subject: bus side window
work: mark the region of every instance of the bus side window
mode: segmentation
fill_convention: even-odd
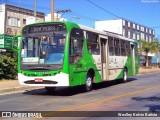
[[[100,48],[99,43],[98,34],[91,32],[87,31],[86,33],[87,43],[88,50],[90,54],[99,55],[100,55]]]
[[[114,41],[115,45],[115,54],[116,56],[120,56],[120,40],[117,38],[116,37]]]
[[[130,54],[130,42],[128,41],[126,41],[126,55],[129,56]]]
[[[111,37],[110,36],[108,41],[109,49],[109,54],[110,56],[114,56],[115,55],[114,44],[114,39]]]
[[[75,28],[73,30],[72,28],[70,41],[69,50],[69,63],[72,64],[76,63],[77,62],[81,59],[83,52],[83,45],[84,39],[83,30]]]
[[[126,41],[122,40],[121,41],[121,56],[126,56]]]

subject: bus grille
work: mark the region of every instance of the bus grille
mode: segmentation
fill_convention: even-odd
[[[30,81],[26,81],[23,83],[30,84],[57,84],[58,82],[53,81],[45,80],[42,82],[35,82],[35,80],[28,80]]]

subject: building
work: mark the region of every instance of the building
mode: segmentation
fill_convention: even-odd
[[[67,21],[67,19],[61,17],[61,15],[57,13],[54,13],[54,20],[57,21]],[[45,21],[48,22],[52,21],[51,20],[51,14],[47,14],[45,17]]]
[[[95,24],[95,29],[103,31],[107,31],[119,34],[123,36],[131,39],[140,40],[145,40],[149,42],[151,42],[155,37],[155,33],[154,29],[151,28],[129,20],[123,19],[115,19],[117,20],[112,20],[96,21]],[[145,61],[145,53],[141,53],[143,54],[140,57],[140,63],[142,63],[142,65]],[[154,56],[153,54],[149,54],[150,58],[149,56],[150,62],[153,55]]]
[[[19,34],[23,26],[25,26],[27,22],[27,18],[35,17],[34,16],[34,11],[32,10],[27,9],[23,8],[10,5],[6,4],[1,4],[0,7],[0,16],[1,20],[0,25],[0,34],[15,35]],[[37,12],[36,15],[36,22],[43,22],[45,19],[45,14],[41,12]]]
[[[120,34],[125,37],[138,40],[145,40],[149,42],[155,37],[155,33],[154,29],[152,29],[149,27],[133,22],[129,20],[123,19],[118,19],[116,20],[112,20],[100,21],[96,21],[95,24],[95,29],[99,30],[103,30],[113,32],[119,34]]]

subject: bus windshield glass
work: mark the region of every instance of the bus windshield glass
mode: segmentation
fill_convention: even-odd
[[[35,64],[47,65],[52,64],[63,64],[64,51],[66,38],[66,28],[64,24],[52,24],[48,25],[42,24],[44,25],[39,25],[27,26],[22,30],[23,36],[21,47],[21,63],[22,65]]]

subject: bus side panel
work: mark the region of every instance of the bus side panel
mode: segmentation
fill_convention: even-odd
[[[93,82],[97,83],[102,82],[102,77],[99,71],[97,69],[95,72],[95,81]]]
[[[98,65],[97,60],[97,55],[95,56],[87,53],[87,54],[84,55],[84,61],[85,65],[84,63],[85,68],[84,68],[86,72],[84,73],[83,74],[83,78],[81,79],[81,83],[84,84],[86,83],[86,79],[87,73],[90,69],[93,69],[95,73],[94,80],[93,82],[96,83],[102,82],[101,72],[100,74],[101,71],[98,71],[101,69],[98,69],[97,63]]]
[[[109,71],[109,80],[119,79],[123,78],[123,68],[126,67],[128,71],[128,76],[133,76],[134,74],[134,72],[132,68],[132,60],[131,56],[125,57],[121,57],[115,56],[117,57],[110,57],[109,64],[110,62],[109,66],[110,70]],[[125,61],[123,64],[122,61]],[[114,61],[115,59],[116,61],[117,62]],[[120,66],[117,65],[122,65]],[[112,63],[113,61],[113,65]]]
[[[123,78],[124,69],[123,68],[126,67],[128,71],[127,70],[128,74],[127,72],[128,77],[131,76],[133,76],[134,73],[133,73],[131,61],[131,57],[129,56],[128,56],[126,61],[125,64],[124,64],[122,69],[121,69],[120,73],[116,79],[120,79]]]
[[[90,69],[93,69],[95,73],[94,80],[95,83],[101,82],[102,80],[101,76],[100,71],[98,71],[96,64],[93,62],[95,61],[92,55],[90,54],[84,54],[81,60],[75,64],[74,65],[70,65],[70,69],[69,73],[71,74],[69,74],[70,78],[69,76],[70,82],[70,86],[82,85],[86,83],[86,79],[87,73]]]
[[[139,56],[137,55],[135,56],[135,60],[136,66],[135,64],[136,70],[136,74],[140,73],[139,72]]]
[[[93,63],[95,64],[93,64],[95,69],[94,68],[95,74],[94,82],[97,83],[104,81],[102,79],[102,72],[101,74],[102,70],[102,66],[101,59],[101,55],[92,55],[92,57],[94,61]]]
[[[127,61],[125,65],[127,68],[127,72],[128,76],[133,76],[134,74],[134,72],[132,68],[132,57],[130,56],[128,56]],[[123,74],[123,73],[122,72],[122,74]]]
[[[69,73],[70,86],[72,86],[81,85],[82,83],[82,79],[85,79],[83,77],[84,73],[87,73],[85,72],[84,72],[84,68],[82,64],[81,65],[81,61],[79,61],[79,62],[73,65],[70,65],[69,68],[70,68]]]
[[[123,70],[124,69],[116,69],[112,70],[109,70],[109,80],[113,80],[122,78],[123,76],[123,74],[121,74]]]
[[[122,78],[123,76],[123,69],[125,65],[128,61],[128,60],[127,56],[109,56],[109,80],[113,80]]]

